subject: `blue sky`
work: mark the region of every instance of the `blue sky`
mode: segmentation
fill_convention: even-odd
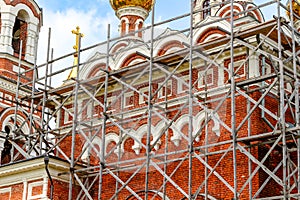
[[[82,40],[82,47],[86,47],[106,40],[107,30],[107,24],[111,24],[111,28],[112,36],[119,36],[118,27],[119,21],[116,16],[110,5],[109,0],[35,0],[42,9],[43,7],[43,26],[40,33],[39,45],[38,64],[45,63],[47,44],[48,29],[51,27],[51,46],[54,50],[54,58],[73,52],[73,46],[75,42],[75,37],[71,34],[71,30],[75,29],[76,26],[80,26],[82,32],[85,36]],[[155,13],[155,22],[159,22],[165,20],[190,12],[190,0],[156,0]],[[188,20],[182,20],[162,26],[161,28],[169,27],[176,29],[188,28]],[[273,9],[268,8],[264,10],[269,18],[277,11]],[[70,60],[64,61],[58,66],[66,65],[66,63],[72,63],[71,57]],[[266,2],[265,0],[255,0],[256,4],[260,4]],[[146,25],[151,22],[148,18]]]
[[[45,59],[48,28],[51,27],[52,34],[51,47],[54,48],[54,57],[57,57],[73,51],[74,40],[74,35],[71,34],[71,30],[75,29],[76,26],[80,26],[82,32],[85,36],[82,40],[82,46],[85,47],[105,40],[107,32],[107,24],[111,24],[111,28],[112,36],[119,36],[118,29],[119,21],[110,5],[109,0],[35,0],[43,10],[43,26],[41,30],[39,42],[39,63],[43,63]],[[156,14],[155,18],[157,22],[183,14],[189,11],[190,0],[156,0]],[[171,25],[175,29],[185,24],[181,19],[181,22]],[[147,24],[151,23],[150,22],[149,18],[146,23]]]
[[[113,11],[108,0],[35,0],[43,9],[44,19],[44,23],[41,34],[40,42],[45,44],[48,28],[52,27],[52,46],[56,51],[57,53],[68,52],[72,51],[72,44],[69,48],[69,51],[67,51],[69,43],[74,39],[70,31],[78,25],[80,26],[82,31],[86,36],[83,41],[83,46],[87,46],[91,44],[105,40],[106,34],[107,24],[111,24],[112,36],[118,36],[118,20]],[[190,8],[190,0],[156,0],[156,10],[155,18],[156,22],[168,19],[189,12]],[[175,29],[188,25],[186,21],[181,21],[168,25]],[[258,4],[266,2],[262,0],[253,1]],[[150,23],[148,18],[146,23]]]

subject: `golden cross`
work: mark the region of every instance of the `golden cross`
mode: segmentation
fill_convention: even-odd
[[[84,36],[81,32],[80,34],[80,27],[78,26],[77,25],[76,30],[72,30],[72,34],[75,34],[76,36],[76,43],[73,47],[73,49],[75,49],[77,53],[73,56],[77,56],[78,55],[79,45],[79,39]]]
[[[75,34],[76,36],[76,43],[73,47],[73,50],[74,48],[76,52],[74,54],[74,60],[73,65],[77,67],[74,67],[73,67],[67,79],[68,80],[73,79],[71,78],[76,78],[77,76],[78,70],[77,66],[78,64],[78,56],[79,46],[79,42],[80,38],[84,36],[81,32],[80,34],[80,27],[78,26],[77,25],[76,30],[72,30],[72,34]]]

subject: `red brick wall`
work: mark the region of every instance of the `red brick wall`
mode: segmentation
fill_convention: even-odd
[[[69,183],[58,180],[53,180],[54,187],[53,194],[53,200],[64,200],[68,199],[69,189]],[[78,189],[79,187],[75,185],[73,188],[73,195],[74,199],[76,199],[75,197],[77,196],[79,191]],[[50,180],[48,183],[48,193],[47,195],[50,199]]]
[[[216,171],[232,188],[234,184],[233,154],[231,149],[225,155],[225,151],[230,147],[231,141],[229,143],[208,148],[209,153],[208,162],[211,168],[216,167]],[[107,169],[112,170],[124,183],[132,176],[136,169],[134,166],[140,166],[144,161],[137,161],[138,158],[145,158],[147,152],[143,147],[137,156],[132,148],[135,140],[128,138],[124,144],[124,153],[120,159],[121,161],[130,160],[126,165],[133,167],[129,169],[116,172],[114,166],[109,164],[118,162],[117,156],[113,153],[106,158]],[[168,163],[166,172],[176,183],[181,188],[187,193],[188,187],[189,164],[187,160],[180,162],[186,155],[186,151],[180,154],[176,153],[168,156],[169,160],[177,158],[179,160]],[[262,111],[258,108],[251,115],[249,128],[247,120],[241,127],[236,136],[239,138],[256,135],[268,132],[272,130],[262,119]],[[211,102],[204,104],[210,109],[214,110],[218,107],[220,107],[217,113],[222,121],[231,128],[231,100],[229,97],[219,106],[220,101],[213,101],[214,99],[223,98],[225,94],[221,94],[213,97],[206,97]],[[248,166],[249,160],[247,156],[237,149],[237,181],[239,191],[245,183],[249,176],[249,171],[253,172],[258,165],[253,163],[250,170]],[[218,199],[229,199],[233,198],[233,194],[221,180],[213,173],[208,179],[208,193]],[[261,161],[270,147],[262,141],[245,141],[237,143],[246,149],[248,145],[252,145],[250,152],[255,159]],[[192,173],[193,178],[192,183],[192,189],[194,193],[203,182],[205,175],[204,173],[205,167],[197,158],[193,158]],[[115,178],[104,170],[102,189],[102,199],[110,199],[116,192],[116,182]],[[230,141],[232,137],[231,133],[222,126],[220,126],[220,138],[211,130],[214,125],[212,121],[208,123],[209,136],[208,140],[209,144],[225,141]],[[237,95],[235,108],[236,112],[236,126],[239,126],[247,114],[247,99],[241,95]],[[127,184],[132,189],[142,195],[145,188],[145,167]],[[163,183],[163,176],[152,166],[149,173],[149,190],[157,190],[162,191],[161,187]],[[130,118],[130,121],[122,123],[122,128],[136,130],[143,125],[148,124],[147,115],[137,115]],[[280,149],[275,149],[263,164],[272,171],[277,166],[282,159],[282,155],[280,155]],[[253,190],[253,195],[262,185],[268,176],[261,168],[253,177],[251,182]],[[278,185],[271,179],[258,197],[265,197],[279,195]],[[174,133],[169,128],[168,142],[168,152],[177,152],[188,148],[188,142],[183,138],[177,148],[170,140]],[[265,104],[267,109],[274,113],[278,113],[278,98],[274,95],[268,95],[265,99]],[[125,111],[130,111],[139,108],[147,107],[147,101],[139,103],[139,94],[133,91],[132,105],[123,109]],[[171,199],[180,199],[184,197],[171,183],[166,183],[166,190],[167,196]],[[168,106],[168,112],[164,113],[165,117],[172,120],[177,114],[182,105]],[[76,135],[76,143],[75,158],[79,155],[84,144],[85,140],[83,136]],[[177,98],[187,93],[177,94],[177,80],[172,79],[172,93],[167,99]],[[205,144],[205,131],[202,132],[199,142],[194,142],[195,153],[199,155],[203,152],[196,148]],[[112,104],[110,115],[118,114],[121,109],[121,98]],[[157,155],[163,154],[166,146],[166,141],[165,136],[162,136],[159,150],[151,149]],[[108,121],[106,129],[107,134],[112,132],[119,134],[122,130]],[[71,137],[67,137],[60,147],[69,155],[70,153]],[[212,83],[209,88],[217,87],[217,83],[218,71],[216,67],[212,67],[213,70]],[[99,166],[99,159],[94,151],[91,155],[91,165]],[[249,186],[247,185],[240,195],[240,199],[248,199],[249,195]],[[246,93],[254,100],[258,101],[263,93],[258,92]],[[125,199],[131,195],[126,188],[118,194],[120,199]],[[154,115],[151,117],[152,125],[156,126],[162,119]],[[193,70],[193,82],[197,83],[200,68]],[[163,78],[154,81],[152,86],[154,91],[158,89],[158,84],[164,82]],[[193,108],[193,115],[196,116],[203,109],[196,104]],[[100,118],[103,117],[103,109],[98,107],[94,109]],[[133,86],[139,90],[149,87],[146,83]],[[174,119],[175,121],[181,116],[188,113],[188,108],[184,108],[178,116]],[[114,148],[117,143],[113,142],[108,145],[106,153]],[[265,117],[271,124],[275,125],[276,121],[266,114]],[[91,193],[97,198],[98,184],[96,184]],[[287,110],[287,121],[292,121],[291,114],[292,110]],[[110,96],[118,96],[122,91],[116,91],[107,95]],[[156,94],[152,100],[156,102],[161,102],[165,98],[159,99]],[[188,129],[187,125],[182,128],[182,132],[187,135]],[[282,168],[275,174],[282,179]],[[246,66],[237,72],[244,75],[247,65]],[[199,88],[196,83],[194,89],[201,92],[205,88]],[[234,61],[243,60],[245,56],[236,57]],[[154,163],[159,163],[163,157],[159,159],[153,159]],[[141,141],[146,145],[146,134]],[[179,77],[187,75],[188,74],[182,71]],[[101,128],[96,135],[101,138]],[[87,113],[85,110],[84,115],[84,119],[88,119]],[[103,103],[103,95],[97,98]],[[246,77],[236,79],[239,81],[245,80]],[[229,77],[225,73],[225,83]],[[204,194],[204,188],[199,192]],[[255,85],[248,89],[255,89]],[[203,99],[199,98],[199,101],[203,103]],[[163,170],[163,165],[158,166]],[[216,153],[219,151],[224,151],[221,153]],[[292,158],[296,160],[296,155]],[[251,103],[251,109],[254,103]],[[91,133],[95,134],[96,130]],[[118,187],[121,188],[120,182]],[[224,67],[228,67],[228,63]],[[223,155],[225,156],[220,160]],[[218,166],[215,165],[219,162]]]

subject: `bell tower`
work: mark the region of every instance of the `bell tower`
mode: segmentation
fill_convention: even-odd
[[[7,75],[11,78],[15,79],[16,66],[18,66],[18,59],[21,55],[21,67],[23,71],[29,69],[33,66],[34,58],[34,54],[36,46],[36,42],[35,42],[38,37],[40,27],[42,23],[42,12],[41,10],[34,0],[0,0],[0,4],[1,8],[0,13],[1,23],[0,30],[1,28],[0,37],[0,75]]]
[[[11,150],[12,146],[7,139],[13,135],[13,131],[21,124],[23,124],[20,128],[21,132],[25,134],[29,134],[29,126],[27,123],[23,123],[30,112],[24,105],[29,105],[29,101],[20,102],[16,100],[21,96],[26,96],[31,94],[31,81],[33,77],[33,70],[35,52],[39,31],[42,24],[42,11],[34,0],[0,0],[0,138],[0,166],[10,162],[11,158]],[[18,85],[23,84],[23,83],[27,84],[27,89],[19,89]],[[19,140],[14,143],[24,146],[25,141]]]

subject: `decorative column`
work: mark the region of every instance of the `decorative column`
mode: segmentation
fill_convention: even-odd
[[[13,54],[12,41],[12,33],[15,20],[16,16],[11,13],[7,12],[3,12],[7,9],[3,9],[5,10],[1,13],[2,27],[1,27],[0,46],[0,52],[4,52],[6,53]],[[3,8],[8,8],[6,7],[5,7]]]
[[[33,63],[34,62],[35,44],[35,38],[37,37],[38,29],[38,24],[37,26],[38,21],[36,18],[36,23],[29,22],[27,28],[27,42],[26,46],[25,59],[28,61]]]

